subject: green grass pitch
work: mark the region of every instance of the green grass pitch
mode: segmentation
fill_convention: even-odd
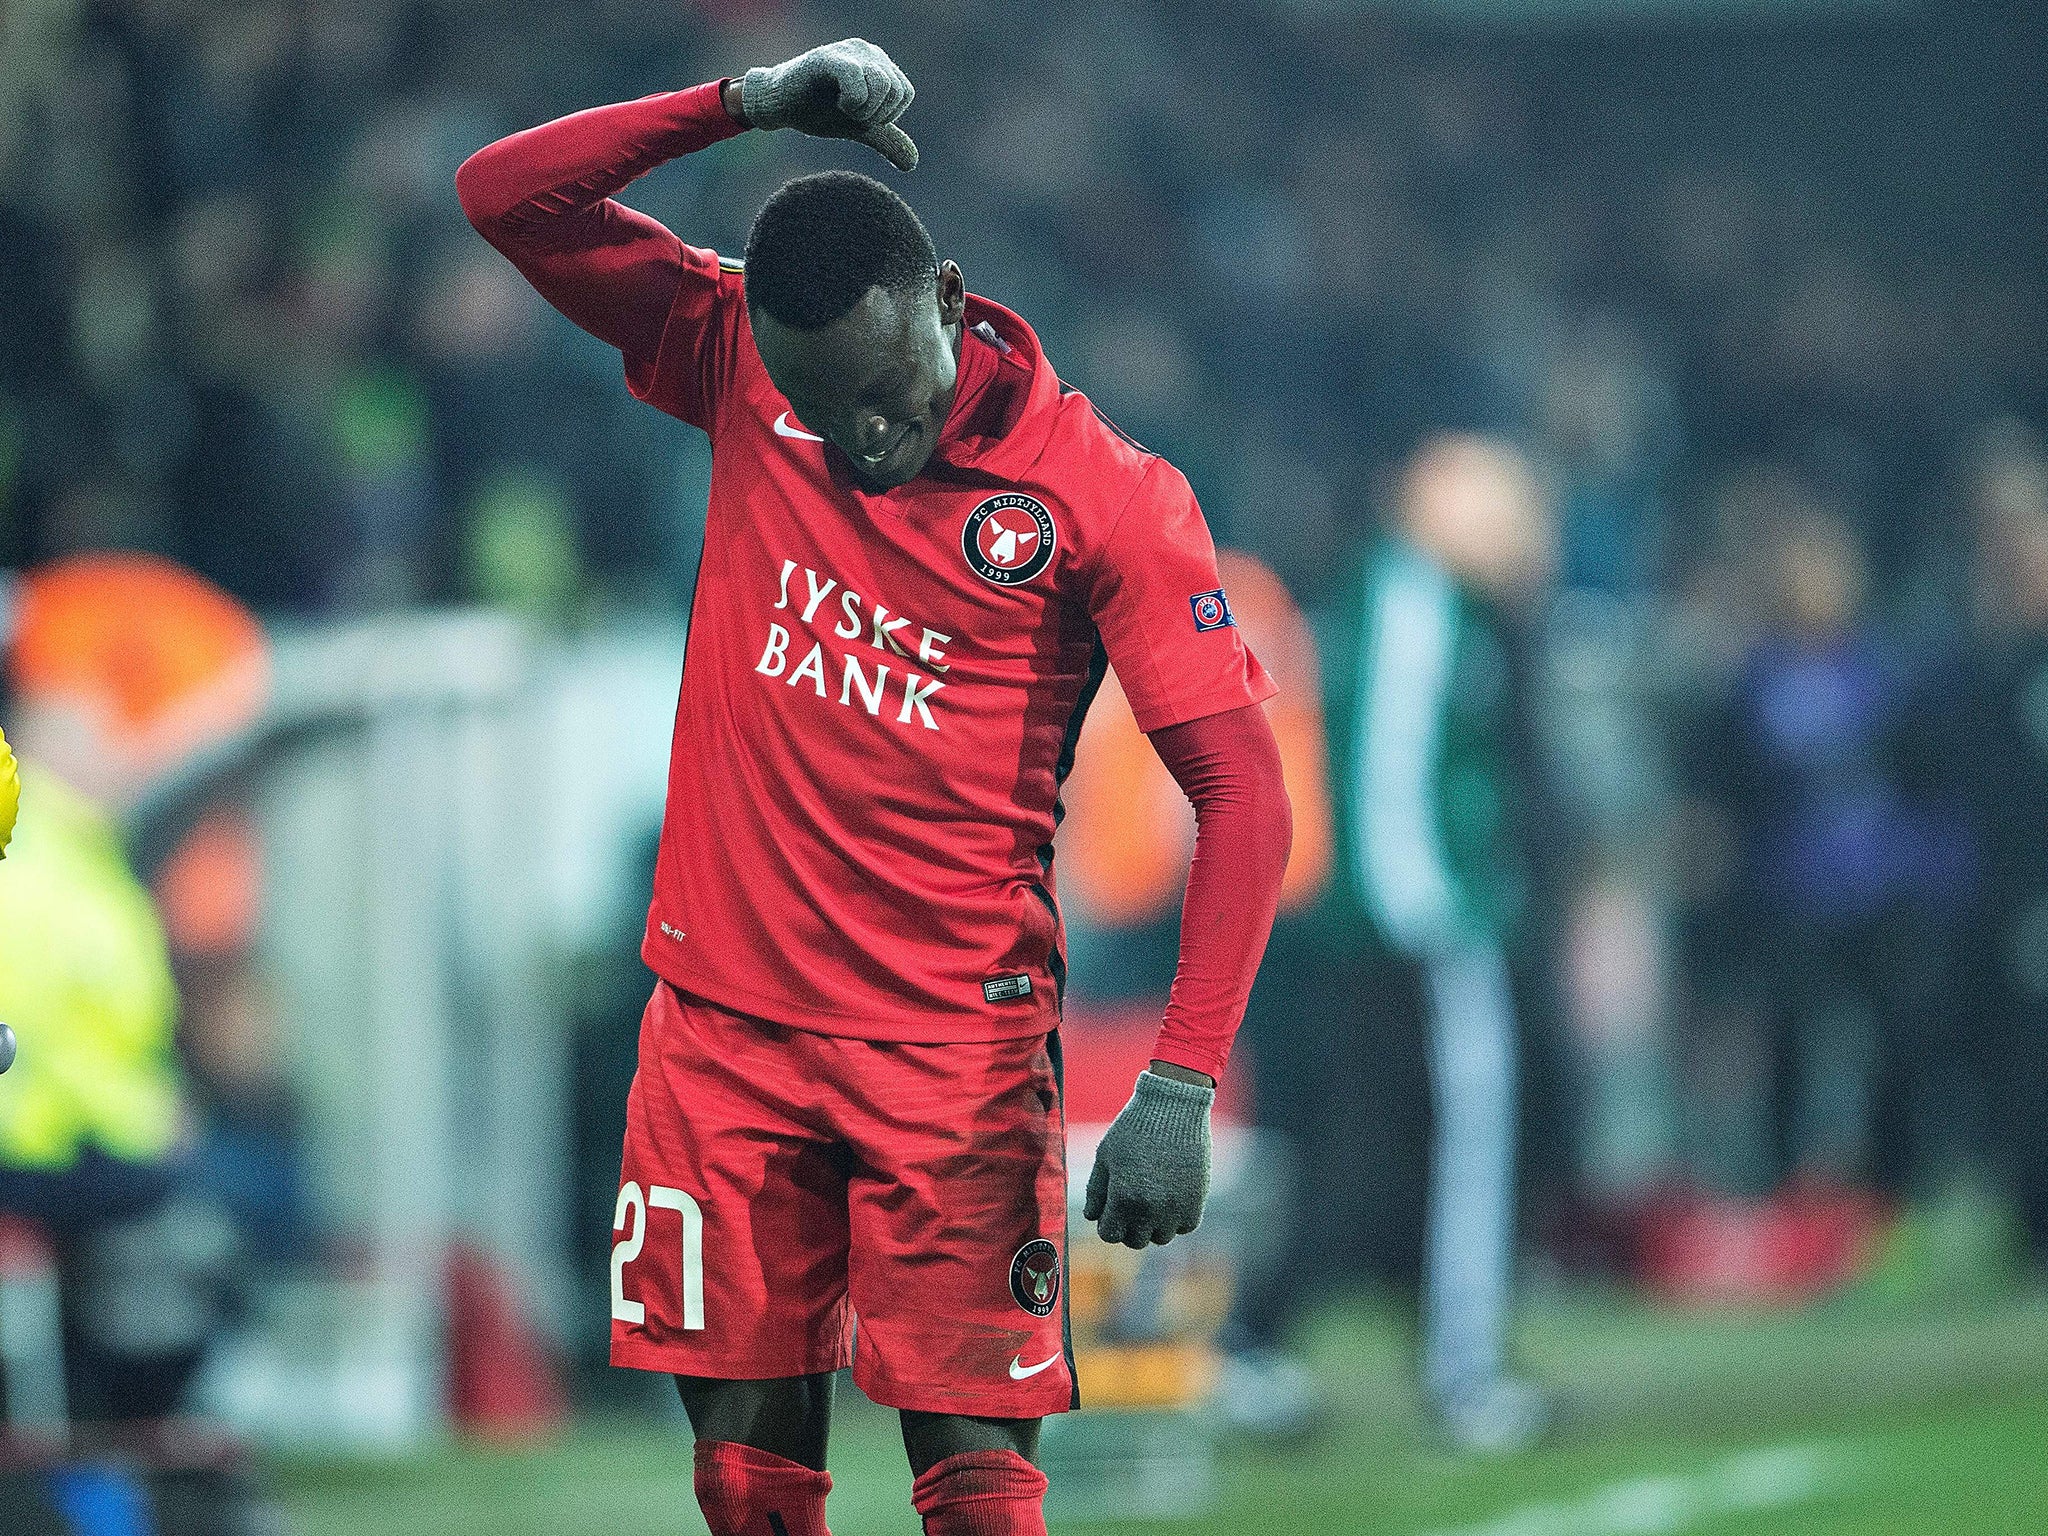
[[[1840,1302],[1791,1314],[1681,1315],[1592,1300],[1544,1302],[1529,1309],[1518,1342],[1531,1374],[1557,1388],[1570,1419],[1546,1448],[1499,1462],[1456,1458],[1431,1445],[1413,1409],[1400,1329],[1385,1310],[1364,1302],[1325,1313],[1308,1344],[1337,1401],[1337,1419],[1325,1438],[1295,1451],[1225,1451],[1218,1508],[1206,1519],[1169,1525],[1054,1525],[1055,1530],[1224,1536],[1359,1532],[1380,1536],[2048,1536],[2048,1295],[1955,1303]],[[273,1470],[299,1536],[702,1536],[689,1488],[688,1440],[678,1423],[602,1423],[550,1448],[518,1452],[452,1448],[396,1462],[279,1461]],[[893,1418],[846,1392],[835,1440],[831,1522],[837,1536],[916,1532]]]

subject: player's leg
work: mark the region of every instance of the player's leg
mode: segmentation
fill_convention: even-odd
[[[900,1414],[905,1447],[913,1475],[919,1477],[947,1458],[977,1452],[1011,1452],[1035,1464],[1042,1419],[1004,1419],[905,1411]]]
[[[855,1379],[871,1398],[902,1411],[905,1443],[916,1478],[912,1495],[928,1536],[1042,1536],[1046,1478],[1033,1463],[1041,1417],[1073,1406],[1073,1378],[1065,1347],[1063,1265],[1066,1219],[1064,1133],[1053,1037],[931,1046],[840,1044],[848,1062],[834,1080],[846,1098],[840,1128],[857,1156],[849,1187],[849,1287],[861,1323],[854,1363]]]
[[[677,1375],[676,1384],[697,1441],[727,1442],[751,1447],[815,1470],[825,1469],[835,1376],[827,1373],[759,1381],[735,1381]]]
[[[922,1518],[926,1536],[1044,1536],[1043,1500],[1049,1484],[1035,1463],[1041,1421],[1037,1419],[997,1419],[906,1411],[901,1415],[905,1445],[914,1476],[912,1504]]]
[[[825,1536],[826,1458],[833,1373],[850,1359],[850,1319],[846,1305],[846,1156],[820,1129],[814,1101],[819,1077],[805,1057],[816,1037],[761,1023],[681,996],[659,985],[643,1025],[639,1066],[631,1094],[612,1262],[612,1363],[673,1375],[696,1433],[695,1487],[713,1532]]]
[[[825,1464],[834,1376],[828,1372],[757,1382],[678,1376],[677,1384],[695,1435],[694,1489],[708,1528],[717,1536],[762,1532],[777,1536],[829,1536],[825,1522],[825,1501],[832,1485]]]

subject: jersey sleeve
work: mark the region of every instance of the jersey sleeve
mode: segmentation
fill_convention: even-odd
[[[748,341],[743,275],[738,264],[723,262],[713,251],[682,245],[682,272],[654,354],[624,355],[626,383],[634,397],[712,434],[723,399],[729,391],[739,351]]]
[[[1185,476],[1161,459],[1149,463],[1131,500],[1119,516],[1098,559],[1089,590],[1089,609],[1141,730],[1149,733],[1194,719],[1266,700],[1278,689],[1246,645],[1229,610],[1209,529]]]
[[[692,154],[745,131],[724,106],[725,80],[586,109],[498,139],[469,156],[455,174],[455,186],[463,211],[477,231],[516,266],[549,302],[584,330],[621,350],[632,393],[709,431],[738,321],[728,299],[739,287],[713,253],[686,245],[660,222],[617,201],[616,194],[669,160]]]

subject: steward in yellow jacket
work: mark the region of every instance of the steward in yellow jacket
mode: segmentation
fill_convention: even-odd
[[[238,603],[192,574],[153,557],[117,553],[74,556],[31,572],[0,590],[0,713],[22,755],[18,824],[0,867],[0,1017],[16,1031],[19,1057],[0,1081],[0,1215],[34,1224],[56,1249],[63,1292],[65,1375],[72,1418],[93,1421],[150,1421],[173,1413],[234,1302],[240,1239],[193,1155],[186,1084],[173,1045],[179,1007],[163,925],[125,850],[117,819],[185,760],[260,709],[267,673],[262,627]]]
[[[61,1173],[75,1168],[89,1151],[132,1164],[158,1164],[172,1153],[181,1123],[181,1089],[173,1049],[176,998],[164,935],[151,898],[129,867],[111,820],[54,776],[24,763],[20,819],[0,873],[0,1016],[14,1027],[24,1047],[15,1068],[0,1082],[0,1169]]]

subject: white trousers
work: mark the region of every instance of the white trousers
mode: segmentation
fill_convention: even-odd
[[[1514,1253],[1518,1073],[1515,1019],[1506,963],[1496,943],[1473,943],[1430,957],[1423,962],[1429,1015],[1429,1061],[1435,1114],[1425,1238],[1422,1357],[1423,1388],[1436,1403],[1493,1380],[1501,1373]]]

